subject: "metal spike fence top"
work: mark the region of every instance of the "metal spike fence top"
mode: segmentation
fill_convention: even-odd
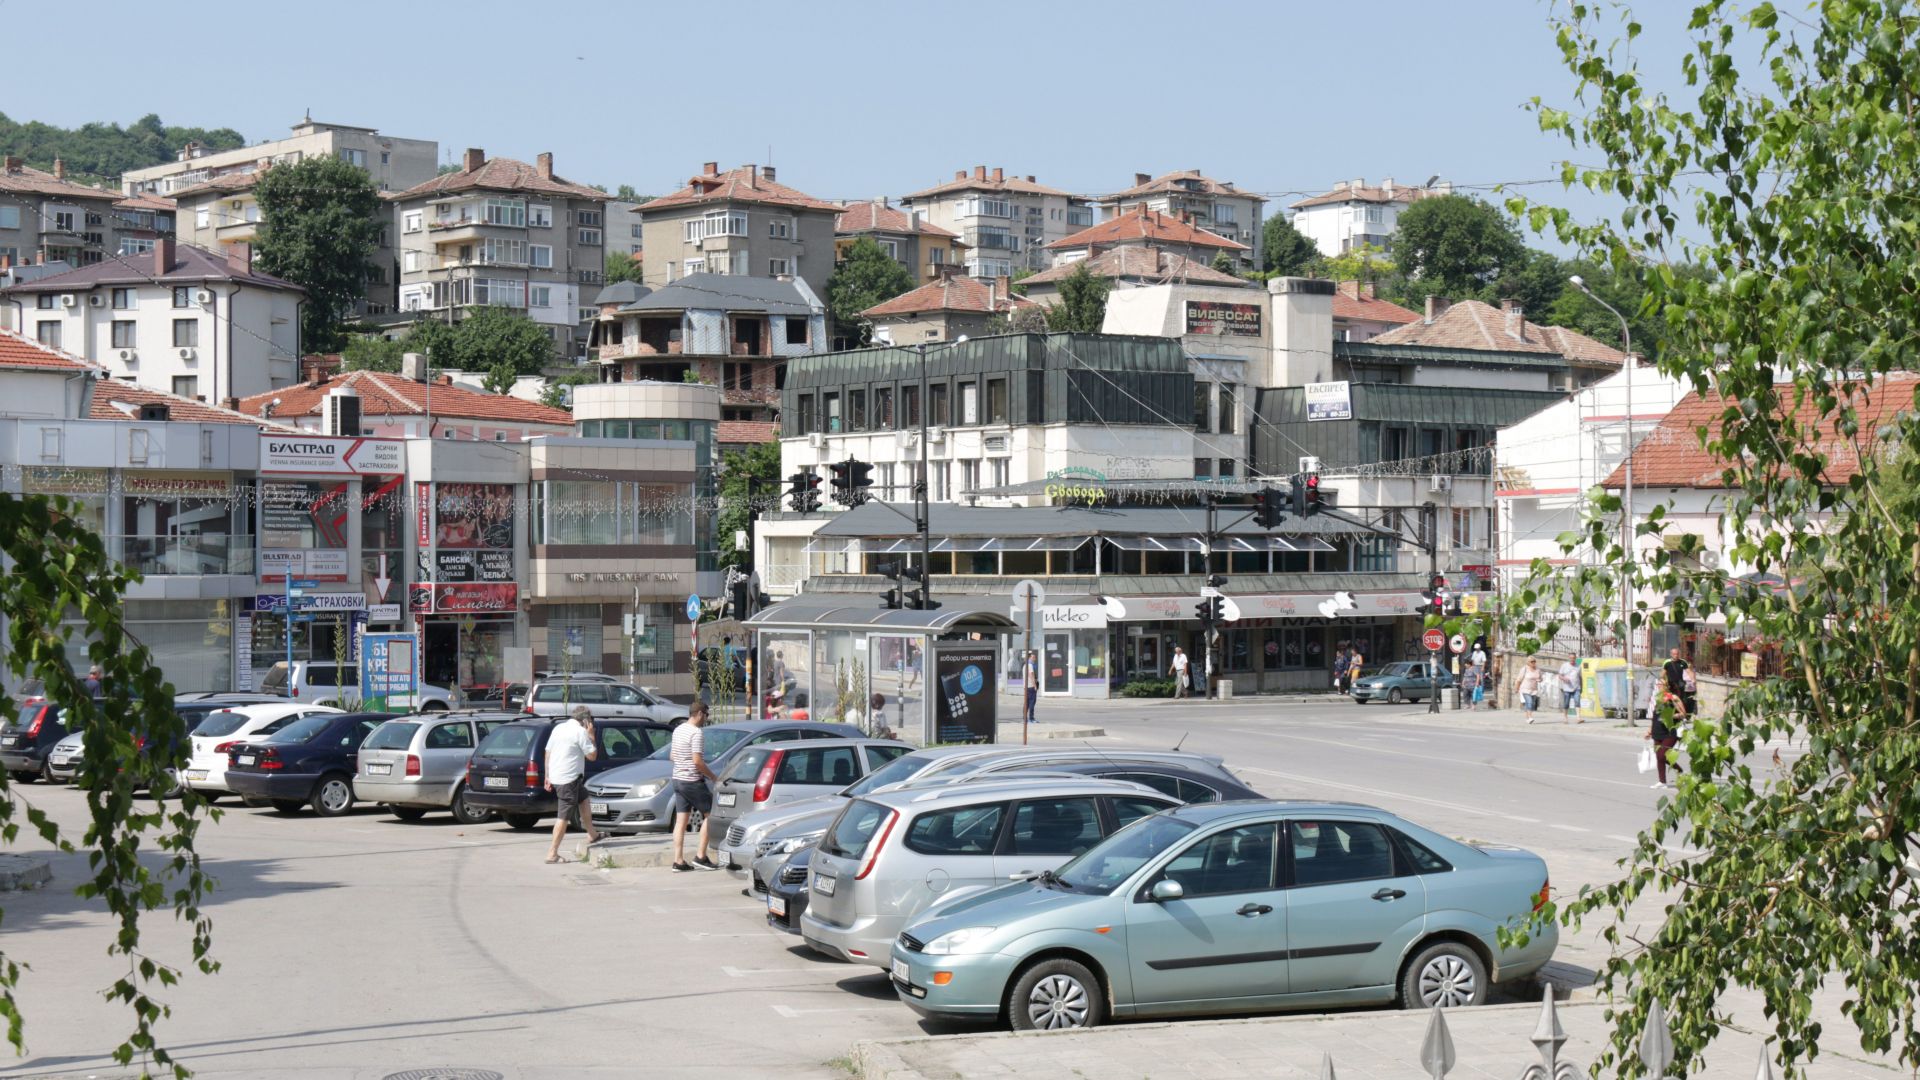
[[[1653,1080],[1663,1080],[1676,1055],[1663,1007],[1656,999],[1649,1009],[1638,1047],[1638,1054],[1646,1069],[1646,1075]]]
[[[1560,1051],[1568,1038],[1558,1018],[1553,984],[1549,983],[1544,985],[1542,1011],[1531,1039],[1541,1058],[1539,1062],[1528,1065],[1521,1075],[1521,1080],[1574,1080],[1576,1071],[1572,1064],[1559,1060]]]
[[[1456,1055],[1450,1033],[1441,1008],[1436,1004],[1433,1009],[1420,1054],[1421,1064],[1432,1080],[1445,1080],[1446,1074],[1454,1067]]]
[[[1760,1049],[1759,1060],[1754,1080],[1775,1080],[1776,1075],[1773,1069],[1767,1046],[1763,1044]]]

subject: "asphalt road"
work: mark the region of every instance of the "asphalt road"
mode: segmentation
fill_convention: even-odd
[[[234,808],[206,831],[200,848],[219,884],[209,907],[221,970],[160,994],[175,1014],[160,1026],[160,1040],[204,1077],[382,1078],[405,1070],[466,1067],[526,1078],[636,1075],[845,1076],[835,1063],[855,1040],[938,1032],[899,1005],[879,972],[817,960],[794,939],[771,931],[728,875],[543,865],[545,834],[516,833],[498,824],[464,829],[440,814],[410,825],[369,809],[337,821]],[[1048,706],[1048,719],[1098,722],[1110,735],[1097,743],[1172,746],[1221,754],[1251,785],[1275,796],[1344,799],[1379,804],[1451,835],[1520,844],[1547,857],[1557,892],[1606,879],[1660,797],[1633,768],[1639,742],[1627,732],[1520,726],[1512,716],[1426,718],[1419,708],[1251,701]],[[102,907],[72,897],[85,863],[59,856],[54,887],[1,897],[8,957],[32,966],[21,983],[28,1052],[0,1076],[118,1075],[108,1055],[129,1018],[98,996],[125,969],[104,956],[109,931]],[[83,806],[76,791],[33,785],[20,793],[70,829],[80,826]],[[150,919],[145,944],[155,957],[183,963],[187,937],[169,918]],[[1563,942],[1561,958],[1588,966],[1601,956],[1591,934]]]

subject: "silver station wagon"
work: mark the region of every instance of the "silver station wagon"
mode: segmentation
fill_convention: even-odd
[[[1091,1028],[1108,1018],[1335,1007],[1393,1002],[1412,1008],[1481,1004],[1490,984],[1523,978],[1549,962],[1559,939],[1551,923],[1533,928],[1526,944],[1502,948],[1497,931],[1526,924],[1548,895],[1547,867],[1539,857],[1516,848],[1458,843],[1378,809],[1350,804],[1246,801],[1190,806],[1140,820],[1053,872],[944,903],[907,926],[891,947],[890,975],[900,999],[925,1016],[1004,1018],[1015,1030]]]
[[[468,762],[478,744],[494,727],[526,717],[506,712],[437,712],[396,717],[373,731],[358,750],[356,774],[353,781],[354,797],[359,801],[386,805],[401,820],[414,821],[431,811],[447,810],[462,824],[478,824],[490,818],[491,812],[467,805],[464,795]]]

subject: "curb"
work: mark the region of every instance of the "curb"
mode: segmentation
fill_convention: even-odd
[[[575,842],[572,852],[576,861],[596,866],[603,859],[609,859],[615,868],[654,868],[670,866],[672,859],[671,837],[625,837],[605,840],[592,846],[584,838]]]
[[[862,1080],[928,1080],[924,1073],[908,1064],[904,1058],[889,1044],[875,1041],[861,1041],[855,1043],[850,1054],[854,1075]]]
[[[30,890],[52,883],[53,877],[49,860],[42,856],[6,854],[0,856],[0,892]]]
[[[1104,737],[1106,732],[1100,727],[1065,727],[1036,723],[1026,726],[1026,739],[1031,740],[1064,739],[1078,739]],[[1017,743],[1022,733],[1022,725],[1017,723],[999,725],[997,744],[1008,745]]]

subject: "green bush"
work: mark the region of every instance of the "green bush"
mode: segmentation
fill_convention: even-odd
[[[1160,697],[1158,698],[1173,697],[1175,690],[1175,683],[1172,679],[1150,680],[1136,680],[1123,685],[1120,690],[1120,696],[1134,698]]]

